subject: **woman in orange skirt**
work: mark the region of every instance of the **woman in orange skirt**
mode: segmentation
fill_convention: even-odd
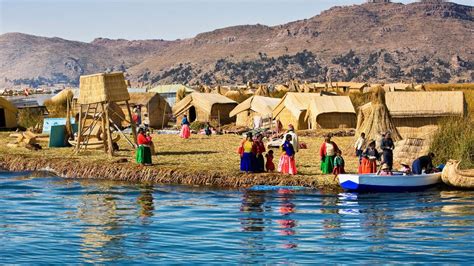
[[[280,158],[278,167],[278,171],[285,174],[295,175],[297,172],[295,160],[295,151],[293,146],[291,143],[292,137],[289,133],[287,136],[286,134],[286,139],[281,148],[282,148],[282,154]]]
[[[375,147],[375,141],[371,141],[369,144],[367,149],[363,152],[362,157],[361,164],[359,165],[359,169],[358,173],[361,174],[376,173],[377,171],[377,161],[380,160],[380,155],[376,148]]]
[[[190,124],[187,118],[187,115],[184,115],[183,120],[182,118],[180,137],[186,139],[188,139],[189,138],[191,134],[190,132],[190,128],[189,126]]]

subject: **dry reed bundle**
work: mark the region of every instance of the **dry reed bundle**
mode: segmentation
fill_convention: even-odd
[[[381,133],[390,132],[393,140],[396,141],[403,139],[400,135],[393,122],[387,107],[385,103],[385,92],[381,86],[378,86],[372,94],[372,99],[370,107],[366,110],[360,110],[358,117],[356,133],[356,138],[363,132],[365,133],[367,139],[377,139]]]
[[[176,103],[180,101],[186,97],[186,89],[184,87],[180,87],[176,92]]]
[[[233,90],[231,91],[226,92],[224,96],[237,102],[240,103],[244,101],[252,95],[246,95],[241,92],[242,91],[237,90]]]
[[[265,85],[259,85],[258,89],[255,91],[254,95],[261,96],[269,97],[270,94],[267,86]]]
[[[67,89],[63,90],[59,93],[51,98],[44,101],[45,106],[48,110],[50,115],[48,116],[53,117],[62,117],[66,116],[68,100],[70,104],[71,103],[74,95],[71,89]]]

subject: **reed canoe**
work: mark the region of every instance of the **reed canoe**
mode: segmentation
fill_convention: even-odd
[[[459,188],[466,189],[474,189],[474,169],[468,170],[460,170],[459,167],[460,161],[454,160],[449,160],[443,169],[442,174],[442,181],[447,185]]]

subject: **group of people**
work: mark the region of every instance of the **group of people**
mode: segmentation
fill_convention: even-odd
[[[275,166],[273,162],[273,151],[271,150],[265,155],[266,159],[266,163],[264,163],[263,153],[265,152],[265,147],[262,140],[263,136],[259,133],[254,139],[251,133],[248,133],[246,138],[241,142],[238,151],[241,157],[240,170],[243,172],[262,172],[265,170],[262,165],[265,165],[266,171],[271,172],[275,171]],[[283,137],[283,142],[280,147],[280,155],[277,170],[280,173],[293,175],[297,174],[295,155],[299,150],[298,136],[295,132],[293,125],[288,125],[288,130]],[[336,143],[331,140],[332,135],[327,135],[324,142],[320,148],[321,170],[323,174],[338,174],[345,173],[344,166],[345,162],[342,156],[342,152],[339,148]]]
[[[247,173],[253,172],[255,173],[259,173],[267,171],[272,172],[276,169],[273,163],[273,152],[271,149],[265,156],[267,160],[265,164],[264,154],[266,150],[263,141],[263,137],[261,134],[257,134],[254,138],[253,133],[249,132],[244,140],[242,140],[238,149],[241,159],[240,166],[240,170]]]
[[[187,115],[184,115],[182,120],[181,122],[181,126],[180,137],[184,139],[188,139],[191,136],[190,123],[188,119]],[[212,127],[209,122],[206,122],[205,126],[204,127],[204,134],[207,136],[211,136],[212,134]]]
[[[395,148],[394,142],[389,131],[382,135],[382,139],[380,145],[380,149],[382,152],[380,153],[376,146],[376,141],[372,140],[368,141],[367,148],[363,149],[367,141],[365,137],[365,133],[362,133],[354,145],[355,150],[355,154],[359,159],[358,173],[361,174],[378,173],[381,175],[391,175],[393,170],[393,151]],[[400,171],[406,174],[416,174],[429,173],[437,170],[433,165],[432,159],[436,156],[431,151],[428,155],[422,156],[413,161],[412,167],[406,162],[402,162],[400,163],[402,167]],[[377,168],[377,162],[380,162],[381,168],[379,172]]]

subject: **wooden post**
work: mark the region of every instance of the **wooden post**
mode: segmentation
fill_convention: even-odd
[[[104,129],[106,134],[107,134],[108,152],[108,154],[111,158],[113,155],[113,149],[112,136],[110,128],[109,114],[108,110],[109,106],[109,102],[105,103],[105,109],[103,106],[103,110],[105,113],[105,123],[106,129]]]
[[[167,103],[165,99],[164,101],[164,109],[162,121],[162,129],[164,129],[165,118],[166,114],[166,105]]]
[[[80,142],[82,131],[82,116],[83,106],[81,103],[80,108],[79,116],[78,127],[78,131],[76,141],[77,141],[76,146],[76,153],[78,153],[79,152]]]
[[[101,104],[102,110],[103,112],[101,116],[102,124],[102,131],[103,137],[102,135],[103,140],[104,150],[107,154],[108,150],[108,134],[106,132],[106,118],[104,113],[105,111],[105,107],[103,103]]]
[[[130,109],[129,103],[130,102],[126,101],[127,111],[129,116],[132,132],[133,137],[135,145],[137,146],[137,137],[136,126],[133,120],[132,115]]]

